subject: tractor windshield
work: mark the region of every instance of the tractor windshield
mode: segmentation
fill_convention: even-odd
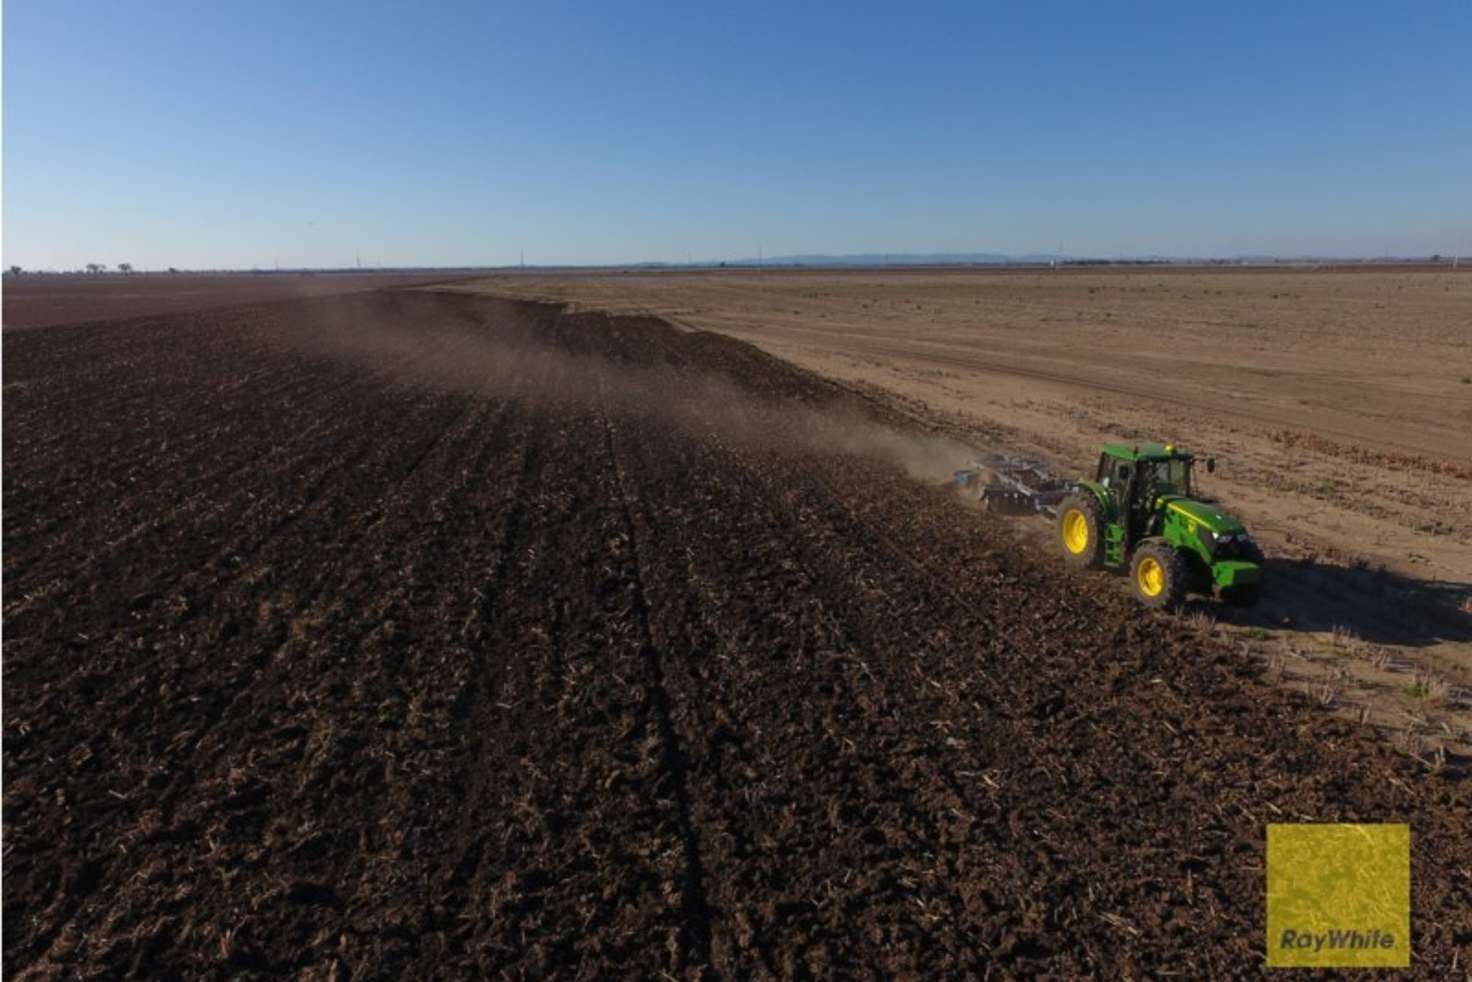
[[[1150,464],[1154,495],[1172,494],[1190,497],[1191,492],[1190,481],[1190,460],[1176,459],[1156,461]]]

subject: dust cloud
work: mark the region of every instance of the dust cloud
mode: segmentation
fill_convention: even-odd
[[[428,317],[418,310],[402,319],[368,314],[360,307],[328,314],[311,333],[294,337],[292,344],[306,354],[349,361],[395,385],[434,387],[561,409],[660,422],[738,449],[856,456],[887,463],[922,481],[942,480],[977,456],[975,449],[947,437],[902,431],[875,421],[862,407],[838,395],[819,396],[806,391],[762,392],[692,358],[681,364],[668,364],[669,351],[642,346],[644,325],[609,319],[605,330],[596,330],[563,315],[557,306],[492,301],[479,311],[447,304]],[[502,314],[487,319],[485,307]]]

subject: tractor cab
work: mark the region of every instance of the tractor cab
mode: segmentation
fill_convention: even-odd
[[[1096,479],[1101,486],[1109,488],[1116,501],[1123,504],[1126,499],[1119,496],[1132,487],[1142,490],[1148,487],[1156,489],[1156,494],[1169,494],[1190,497],[1192,492],[1191,472],[1195,457],[1191,452],[1177,449],[1169,444],[1144,444],[1136,445],[1110,444],[1105,446],[1099,460]],[[1208,461],[1208,470],[1213,469],[1214,461]]]
[[[1178,450],[1170,444],[1149,443],[1132,445],[1114,444],[1105,445],[1099,459],[1096,482],[1110,496],[1116,514],[1122,518],[1123,534],[1122,548],[1127,551],[1135,540],[1156,533],[1154,518],[1158,516],[1157,501],[1163,497],[1188,498],[1192,496],[1192,467],[1195,457],[1190,451]],[[1214,461],[1208,461],[1208,470],[1214,469]]]

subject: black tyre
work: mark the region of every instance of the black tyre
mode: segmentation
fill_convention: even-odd
[[[1098,501],[1092,494],[1085,492],[1076,492],[1064,498],[1058,509],[1058,529],[1060,546],[1066,560],[1072,565],[1082,568],[1099,568],[1103,566],[1104,552],[1103,530],[1104,526],[1103,513]]]
[[[1131,581],[1137,598],[1149,608],[1170,609],[1178,607],[1184,598],[1190,571],[1184,557],[1175,549],[1161,539],[1146,539],[1135,551],[1131,561]]]

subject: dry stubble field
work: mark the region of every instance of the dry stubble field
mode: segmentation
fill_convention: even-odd
[[[306,978],[658,974],[681,977],[1250,973],[1262,963],[1263,825],[1277,819],[1412,822],[1415,971],[1436,978],[1465,967],[1472,938],[1472,878],[1466,778],[1431,768],[1273,681],[1262,660],[1180,621],[1144,613],[1103,577],[1068,576],[1016,525],[964,507],[920,476],[965,449],[951,431],[729,337],[548,306],[421,291],[381,291],[4,333],[4,974],[15,978],[297,975]]]

